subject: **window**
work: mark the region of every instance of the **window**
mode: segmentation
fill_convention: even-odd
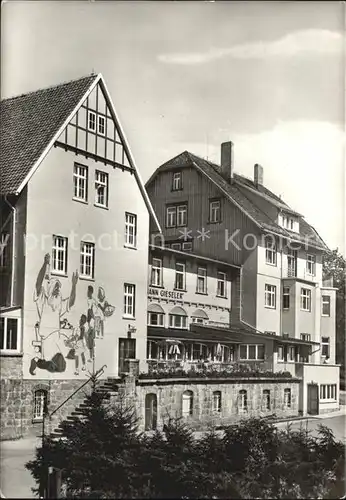
[[[327,295],[322,295],[322,316],[330,316],[330,309],[331,301],[331,297]]]
[[[182,188],[182,172],[175,172],[173,173],[172,186],[172,190],[174,191],[181,190]]]
[[[226,285],[227,283],[226,278],[226,274],[223,272],[217,272],[217,296],[220,297],[226,297]]]
[[[45,413],[46,415],[47,413],[47,407],[48,401],[47,394],[47,390],[41,389],[35,391],[34,396],[34,406],[33,419],[36,420],[42,421]]]
[[[283,309],[289,309],[290,307],[290,288],[288,287],[283,287]]]
[[[192,317],[192,323],[201,324],[205,324],[206,320],[204,318],[198,317]]]
[[[151,285],[156,286],[162,286],[162,260],[157,258],[153,258],[152,260],[151,273]]]
[[[330,338],[328,337],[322,337],[321,340],[321,352],[322,356],[328,357],[329,359],[330,355]]]
[[[295,357],[296,351],[294,346],[289,346],[288,349],[288,361],[293,362],[295,361]]]
[[[198,267],[197,272],[197,293],[207,294],[207,269],[202,267]]]
[[[124,316],[130,317],[134,317],[135,315],[135,285],[131,284],[124,284]]]
[[[177,226],[186,226],[187,224],[187,205],[181,205],[177,207]]]
[[[209,208],[209,222],[212,223],[216,223],[221,221],[221,201],[219,200],[212,200],[214,201],[210,201]]]
[[[264,358],[264,345],[262,344],[241,344],[240,347],[240,359],[243,360],[263,360]]]
[[[18,326],[19,318],[0,317],[0,351],[20,351],[19,336],[19,330]]]
[[[174,206],[172,207],[167,207],[166,212],[166,226],[169,227],[175,227],[176,225],[176,207]]]
[[[265,253],[266,263],[270,265],[276,266],[277,264],[277,255],[275,242],[270,240],[266,240],[266,251]]]
[[[324,385],[320,385],[320,400],[332,400],[336,401],[337,397],[337,388],[336,384],[322,384]]]
[[[9,262],[8,263],[9,255],[9,240],[10,238],[9,233],[5,232],[4,231],[1,235],[0,240],[0,268],[4,268],[8,266]]]
[[[67,245],[68,241],[65,237],[53,235],[52,263],[52,271],[62,274],[67,274]]]
[[[177,262],[175,266],[176,273],[175,276],[175,289],[180,290],[185,290],[185,264],[183,263],[179,263]]]
[[[215,413],[221,413],[221,391],[215,391],[213,392],[212,411]]]
[[[288,267],[287,272],[287,276],[290,277],[296,277],[297,263],[297,251],[289,248],[287,250],[287,265]]]
[[[107,173],[96,170],[95,175],[95,204],[102,207],[107,208],[108,206],[108,175]]]
[[[179,250],[180,252],[181,248],[181,243],[172,243],[171,245],[171,249],[175,250]]]
[[[94,243],[82,242],[81,243],[80,266],[80,271],[81,277],[94,279],[94,271],[95,251],[95,247]]]
[[[125,216],[125,245],[135,248],[137,244],[137,217],[135,214],[127,213],[126,211]]]
[[[163,326],[164,324],[164,317],[163,313],[148,312],[148,325],[153,326]]]
[[[73,178],[74,184],[74,198],[82,201],[87,202],[88,189],[88,171],[87,167],[75,163],[74,166]]]
[[[184,329],[188,328],[187,327],[187,316],[178,315],[172,314],[170,314],[169,317],[169,326],[173,328]]]
[[[311,311],[311,290],[309,289],[302,288],[301,291],[301,310],[306,311]]]
[[[269,410],[271,409],[271,405],[270,390],[266,389],[264,389],[262,394],[263,400],[263,409],[265,410]]]
[[[284,347],[283,345],[279,345],[278,348],[278,361],[284,361]]]
[[[98,133],[101,135],[105,135],[105,117],[99,115],[98,118]]]
[[[183,395],[182,396],[182,417],[186,417],[193,414],[193,392],[188,390],[189,391],[184,391]]]
[[[275,309],[276,307],[276,286],[273,285],[265,284],[265,307]]]
[[[312,340],[311,339],[311,334],[303,333],[301,333],[300,338],[301,336],[301,340],[308,341]]]
[[[307,254],[306,267],[307,274],[314,276],[315,274],[315,268],[316,260],[316,256],[314,255]]]
[[[284,390],[284,408],[286,409],[291,408],[291,389],[287,388],[285,389]]]
[[[247,412],[248,408],[247,395],[247,391],[245,390],[240,390],[238,394],[238,409],[239,413],[242,413]]]
[[[158,359],[159,357],[159,350],[157,342],[153,341],[147,341],[147,359]]]
[[[293,231],[294,229],[294,218],[290,217],[287,215],[282,215],[282,226],[285,228]]]
[[[179,227],[186,226],[187,224],[187,204],[183,204],[181,205],[167,206],[166,209],[166,226],[169,227]]]
[[[192,251],[192,242],[183,242],[182,245],[182,250],[187,252],[188,251]]]
[[[94,112],[90,111],[89,110],[88,117],[88,129],[92,131],[95,131],[96,129],[96,114]]]

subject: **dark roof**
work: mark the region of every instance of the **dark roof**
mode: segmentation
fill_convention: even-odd
[[[98,75],[91,75],[73,81],[0,101],[0,109],[1,118],[0,129],[0,194],[11,194],[15,193],[49,143],[96,78]]]
[[[327,246],[315,229],[300,216],[300,234],[296,233],[283,228],[262,209],[260,207],[260,203],[256,204],[251,197],[247,196],[247,188],[251,188],[252,193],[257,193],[259,198],[265,196],[266,200],[270,202],[279,209],[286,210],[291,213],[299,214],[293,210],[279,197],[264,186],[257,188],[254,182],[247,178],[238,174],[234,174],[234,179],[232,183],[228,182],[222,175],[220,166],[197,156],[185,150],[184,152],[171,159],[159,167],[150,178],[146,185],[148,186],[159,172],[171,170],[177,168],[189,168],[193,167],[198,169],[207,176],[234,202],[265,232],[274,232],[293,241],[303,242],[307,241],[309,245],[315,246],[323,250],[328,250]]]

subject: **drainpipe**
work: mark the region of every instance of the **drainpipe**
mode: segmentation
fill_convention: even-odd
[[[10,208],[12,212],[12,262],[11,283],[11,289],[10,306],[12,307],[14,304],[14,283],[15,261],[15,249],[16,239],[15,235],[16,229],[16,208],[10,203],[5,194],[5,201]]]
[[[280,331],[279,333],[281,336],[282,332],[283,322],[282,311],[283,291],[283,253],[282,244],[279,246],[281,247],[280,250],[280,301],[279,305],[280,317]]]

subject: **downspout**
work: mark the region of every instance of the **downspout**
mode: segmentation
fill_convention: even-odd
[[[10,208],[12,212],[12,262],[11,283],[11,288],[10,307],[14,306],[14,284],[15,262],[15,252],[16,236],[15,238],[16,230],[16,208],[10,203],[5,194],[5,201]]]
[[[280,294],[280,301],[279,305],[280,317],[279,324],[280,322],[280,330],[279,334],[282,335],[283,321],[282,311],[283,307],[283,252],[282,245],[280,245]]]

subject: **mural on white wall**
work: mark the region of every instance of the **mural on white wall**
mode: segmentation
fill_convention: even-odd
[[[61,281],[56,277],[51,275],[50,268],[50,255],[46,254],[41,268],[38,274],[34,291],[34,301],[36,305],[38,319],[34,327],[35,337],[32,343],[34,350],[34,356],[31,361],[29,371],[30,375],[36,375],[38,369],[47,371],[51,373],[61,373],[66,371],[68,360],[74,361],[74,374],[76,375],[87,370],[88,363],[92,363],[95,356],[95,338],[104,338],[104,325],[106,318],[113,314],[115,307],[108,303],[105,291],[102,287],[98,287],[97,297],[94,296],[94,287],[89,285],[87,291],[85,310],[80,314],[78,324],[75,325],[70,313],[75,307],[78,278],[78,271],[72,273],[70,290],[62,290]]]

